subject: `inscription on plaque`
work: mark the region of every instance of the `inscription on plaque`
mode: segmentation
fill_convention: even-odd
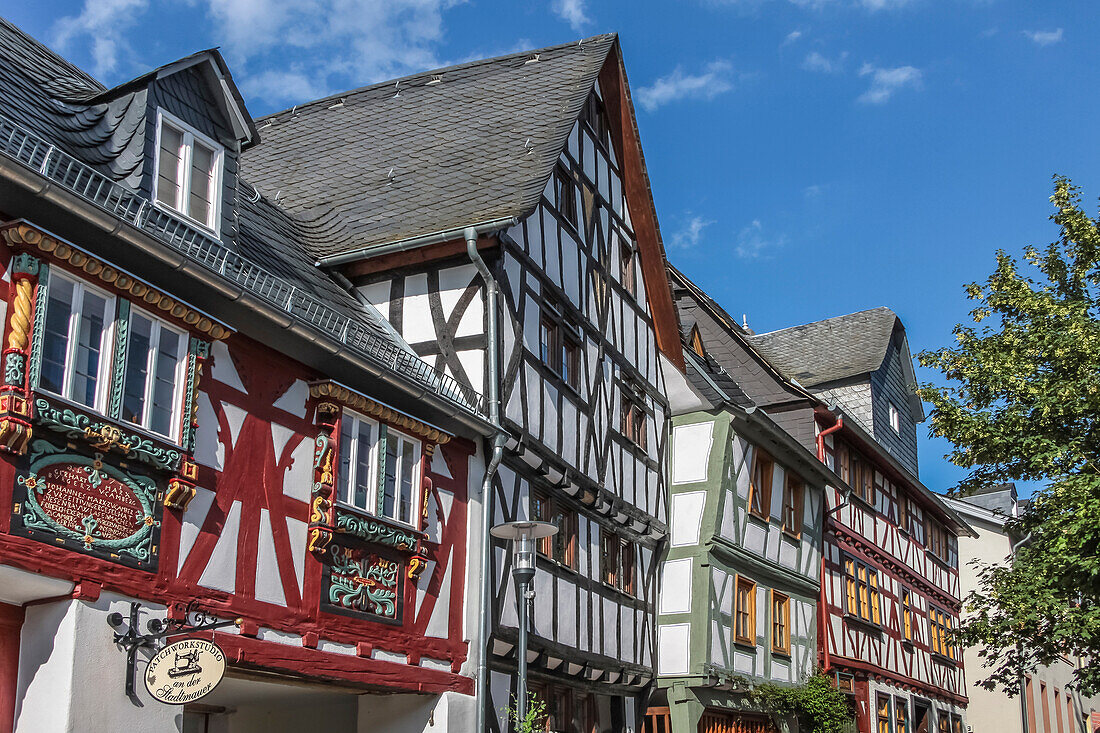
[[[38,539],[61,538],[66,545],[141,566],[148,566],[154,562],[156,536],[159,524],[155,485],[149,477],[128,473],[105,463],[102,453],[92,457],[61,452],[45,440],[32,443],[30,470],[18,477],[16,516],[27,534]]]

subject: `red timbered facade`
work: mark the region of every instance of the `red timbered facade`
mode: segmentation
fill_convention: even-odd
[[[217,52],[200,53],[115,89],[105,88],[1,20],[4,102],[0,109],[0,260],[3,339],[0,414],[0,732],[98,730],[254,730],[261,720],[266,730],[418,730],[457,719],[474,703],[466,615],[469,484],[480,481],[478,441],[487,431],[479,396],[425,365],[373,309],[315,268],[300,246],[301,226],[260,195],[243,194],[235,159],[258,135]],[[230,625],[198,634],[219,644],[229,665],[226,679],[202,702],[177,708],[154,700],[140,682],[153,642],[138,650],[134,691],[123,693],[127,656],[117,643],[128,619],[140,635],[196,613]],[[61,92],[41,74],[70,80]]]

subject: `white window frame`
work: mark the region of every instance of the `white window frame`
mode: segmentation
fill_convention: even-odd
[[[352,420],[370,425],[372,429],[372,440],[369,448],[368,469],[371,478],[367,485],[365,501],[367,506],[361,507],[353,503],[354,489],[353,479],[358,479],[357,475],[337,476],[336,497],[338,503],[374,515],[377,504],[377,491],[379,482],[377,456],[380,430],[378,422],[361,414],[345,409],[342,414],[339,433],[337,438],[341,451],[343,447],[343,432],[347,426],[345,421]],[[353,439],[350,443],[351,450],[349,456],[340,456],[338,471],[345,459],[351,471],[357,471],[360,445],[358,428],[353,433]],[[341,494],[345,486],[349,487],[349,496],[346,500]]]
[[[61,393],[55,393],[39,384],[42,390],[72,403],[101,414],[105,414],[105,407],[108,397],[113,371],[115,322],[117,313],[117,300],[114,295],[56,268],[51,268],[47,285],[46,313],[49,309],[49,297],[56,281],[63,280],[73,285],[73,299],[70,306],[66,351]],[[71,397],[70,392],[76,364],[76,350],[78,342],[73,328],[78,326],[83,313],[83,291],[89,291],[105,299],[107,305],[104,316],[104,323],[99,352],[99,371],[94,404],[89,406]],[[46,338],[44,332],[40,338]]]
[[[188,333],[171,325],[148,311],[131,305],[128,321],[126,355],[121,371],[122,381],[121,388],[124,392],[127,376],[129,354],[132,347],[132,323],[135,315],[140,315],[153,323],[156,334],[156,346],[147,354],[146,365],[147,378],[144,399],[144,413],[141,422],[137,423],[122,419],[122,421],[147,431],[152,434],[167,438],[173,442],[177,441],[181,427],[183,398],[188,360],[190,338]],[[172,403],[171,431],[167,435],[156,431],[149,425],[152,403],[152,391],[156,382],[152,361],[155,355],[159,351],[160,333],[164,328],[180,336]]]
[[[895,433],[900,435],[900,412],[894,403],[890,402],[888,410],[890,427]]]
[[[411,444],[414,461],[411,482],[412,494],[410,498],[410,521],[406,522],[397,517],[384,514],[379,515],[396,522],[415,527],[417,523],[418,509],[420,504],[421,480],[420,473],[423,454],[423,449],[421,441],[405,433],[387,426],[387,441],[392,434]],[[383,489],[384,476],[380,474],[377,477],[376,493],[374,507],[378,508],[378,495]],[[395,490],[400,491],[400,473],[395,471]],[[399,503],[395,494],[394,514],[398,513]],[[382,450],[381,440],[376,440],[377,450]],[[398,456],[400,462],[400,450]]]
[[[165,110],[158,108],[155,148],[155,162],[152,183],[152,199],[155,207],[171,213],[212,232],[216,236],[220,236],[221,209],[222,199],[221,195],[224,154],[224,147]],[[203,222],[196,219],[184,210],[182,203],[188,200],[191,180],[193,144],[197,140],[214,151],[213,162],[214,177],[211,210],[212,222]],[[161,140],[163,127],[166,123],[180,132],[183,136],[180,164],[183,168],[182,175],[177,178],[179,182],[179,190],[175,208],[159,201],[157,189],[161,162]]]

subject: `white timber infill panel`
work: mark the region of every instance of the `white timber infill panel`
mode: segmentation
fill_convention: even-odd
[[[694,546],[699,544],[701,528],[705,507],[707,492],[703,490],[677,493],[672,495],[671,503],[672,507],[671,516],[670,538],[672,547]]]
[[[673,428],[673,450],[672,483],[677,484],[702,482],[707,480],[709,472],[709,462],[712,446],[714,423],[709,421],[693,424],[678,425]]]
[[[693,560],[690,556],[674,560],[666,560],[662,566],[662,578],[660,586],[659,607],[659,614],[671,614],[690,613],[692,605],[692,582]]]
[[[689,670],[689,653],[691,630],[691,623],[660,625],[658,633],[658,674],[666,676],[687,674]]]

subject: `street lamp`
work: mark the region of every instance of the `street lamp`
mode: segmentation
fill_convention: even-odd
[[[523,521],[505,523],[491,527],[490,534],[495,537],[512,541],[513,557],[512,575],[516,584],[519,621],[517,684],[517,716],[520,721],[525,719],[527,712],[527,637],[528,630],[527,600],[534,597],[534,590],[528,590],[528,586],[535,573],[536,541],[556,534],[558,529],[555,525],[544,522]]]

